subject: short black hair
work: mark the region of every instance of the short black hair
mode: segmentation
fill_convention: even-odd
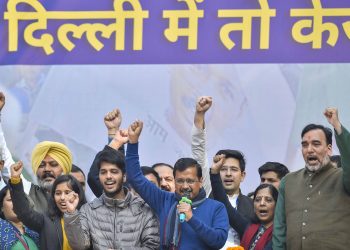
[[[141,170],[144,176],[151,174],[155,176],[159,185],[160,185],[160,179],[159,175],[153,168],[146,166],[141,166]]]
[[[277,202],[278,196],[278,191],[274,186],[270,184],[265,183],[260,185],[259,185],[254,192],[253,200],[255,200],[255,198],[259,190],[267,188],[269,189],[270,193],[273,198],[275,202]]]
[[[85,172],[84,174],[83,170],[74,164],[72,164],[71,174],[72,173],[76,173],[81,172],[83,175],[86,180]]]
[[[282,179],[285,175],[289,173],[289,171],[287,167],[281,163],[277,162],[267,162],[261,166],[258,170],[260,176],[260,178],[262,174],[269,171],[272,171],[276,173],[279,179]]]
[[[100,169],[102,163],[104,162],[116,165],[122,172],[124,175],[126,170],[125,165],[125,156],[121,153],[119,151],[113,150],[108,150],[104,149],[98,153],[96,157],[97,159],[97,167]]]
[[[165,163],[156,163],[154,164],[153,164],[151,168],[154,169],[157,167],[164,166],[166,166],[173,170],[175,168],[169,164]]]
[[[225,149],[224,150],[220,150],[215,154],[218,155],[225,154],[225,159],[229,158],[233,158],[238,160],[239,162],[239,166],[241,171],[243,172],[245,171],[246,161],[243,153],[237,150]]]
[[[301,138],[303,138],[306,133],[312,130],[316,130],[319,129],[323,131],[325,135],[326,139],[327,146],[328,145],[332,145],[332,134],[333,134],[331,129],[322,125],[316,124],[308,124],[308,125],[304,127],[301,134]]]
[[[197,161],[192,158],[181,158],[177,160],[174,166],[173,173],[174,178],[177,171],[182,172],[189,168],[194,167],[196,168],[197,172],[197,177],[200,178],[202,177],[202,169],[200,165],[199,165]]]

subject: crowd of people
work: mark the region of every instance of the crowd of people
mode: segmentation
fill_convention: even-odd
[[[162,249],[166,250],[223,249],[267,250],[272,249],[348,249],[349,241],[347,235],[350,225],[350,134],[340,122],[337,108],[327,108],[324,112],[325,117],[334,130],[335,140],[340,152],[338,164],[332,161],[332,130],[322,125],[310,124],[303,129],[301,135],[301,149],[306,166],[291,174],[286,166],[278,162],[267,162],[258,168],[261,181],[251,194],[243,195],[240,186],[246,175],[246,160],[243,153],[236,149],[220,149],[210,161],[207,157],[205,115],[214,102],[210,96],[198,97],[195,109],[191,143],[192,156],[178,159],[174,165],[167,163],[156,163],[151,167],[139,165],[139,146],[143,125],[142,121],[136,120],[125,129],[121,128],[122,118],[120,110],[116,109],[105,115],[104,121],[108,134],[108,143],[96,156],[87,175],[77,166],[73,164],[72,154],[68,147],[60,142],[44,141],[37,144],[32,153],[31,167],[37,179],[37,184],[29,182],[23,175],[23,162],[15,162],[6,144],[5,136],[0,125],[1,178],[3,187],[0,192],[0,249],[19,250],[47,249],[51,250],[110,249]],[[97,197],[88,203],[85,195],[86,182]],[[5,104],[5,96],[0,92],[0,113]]]

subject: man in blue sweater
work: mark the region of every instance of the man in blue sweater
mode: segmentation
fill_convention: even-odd
[[[140,121],[136,121],[129,126],[128,131],[119,131],[118,140],[122,143],[128,142],[127,150],[126,154],[127,176],[129,182],[140,196],[144,199],[157,214],[160,222],[161,249],[183,249],[187,250],[198,249],[220,249],[225,243],[227,238],[229,225],[227,213],[223,204],[211,199],[206,198],[206,194],[202,185],[202,175],[201,168],[197,162],[191,158],[181,158],[176,162],[174,167],[175,189],[175,193],[164,191],[158,188],[151,182],[144,177],[140,169],[138,150],[138,141],[144,124]],[[192,205],[184,202],[179,202],[183,196],[187,196],[192,201]],[[180,224],[179,215],[183,213],[186,217],[184,222]]]

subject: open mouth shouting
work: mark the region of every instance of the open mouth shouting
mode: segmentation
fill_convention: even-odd
[[[269,215],[268,210],[266,209],[259,209],[257,214],[259,218],[267,218]]]
[[[307,158],[307,163],[312,166],[315,165],[319,164],[319,161],[317,157],[313,155],[309,156]]]
[[[57,205],[59,205],[61,211],[65,211],[67,208],[66,202],[64,201],[65,202],[61,202]]]

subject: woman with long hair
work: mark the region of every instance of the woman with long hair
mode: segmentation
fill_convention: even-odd
[[[11,166],[10,192],[13,203],[13,211],[17,214],[19,219],[28,227],[33,230],[39,232],[40,238],[40,249],[51,250],[71,250],[65,233],[63,219],[63,215],[67,210],[67,202],[71,199],[79,198],[79,202],[77,207],[79,210],[81,206],[86,203],[85,194],[79,182],[72,175],[60,175],[54,182],[52,188],[51,195],[49,199],[49,211],[44,214],[36,212],[31,208],[24,192],[22,182],[20,176],[23,169],[23,165],[22,162],[18,162]]]
[[[262,184],[257,187],[254,193],[254,197],[253,199],[256,218],[252,220],[243,216],[230,204],[222,183],[219,173],[225,159],[224,155],[219,155],[214,157],[214,162],[212,166],[210,176],[214,199],[224,203],[229,217],[230,226],[240,235],[241,241],[241,245],[246,250],[272,250],[272,235],[274,214],[278,196],[278,190],[270,184]]]

